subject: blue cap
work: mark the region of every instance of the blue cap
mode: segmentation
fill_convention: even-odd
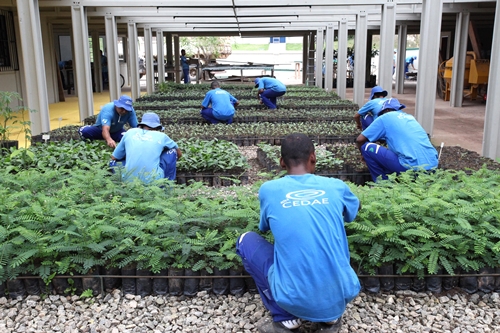
[[[382,94],[384,98],[385,97],[388,95],[388,92],[381,87],[380,86],[376,86],[372,88],[370,98],[368,99],[372,100],[375,94]]]
[[[260,81],[260,78],[255,78],[254,82],[255,84],[255,88],[259,88],[258,87]]]
[[[162,131],[163,129],[163,128],[160,122],[160,120],[159,116],[155,113],[146,113],[144,114],[143,114],[141,122],[137,125],[145,125],[151,128],[156,128],[161,127]]]
[[[134,110],[132,104],[133,106],[132,98],[126,95],[122,95],[119,99],[114,101],[114,106],[122,108],[130,112]]]
[[[385,109],[394,110],[400,110],[405,108],[407,107],[403,104],[399,104],[401,103],[395,98],[391,98],[389,99],[383,103],[382,108],[382,110],[387,110]]]

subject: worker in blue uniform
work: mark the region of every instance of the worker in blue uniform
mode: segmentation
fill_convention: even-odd
[[[118,164],[124,167],[122,176],[125,181],[133,181],[136,177],[145,183],[149,183],[157,179],[164,178],[171,180],[175,180],[176,176],[176,160],[181,157],[182,153],[176,142],[172,140],[169,136],[162,132],[163,128],[158,115],[154,113],[145,113],[137,128],[131,129],[127,131],[118,145],[115,149],[112,154],[110,166],[114,167]]]
[[[372,88],[370,96],[370,100],[361,107],[354,116],[356,124],[358,129],[363,130],[367,128],[378,116],[382,110],[382,106],[387,99],[388,92],[378,85]]]
[[[407,73],[409,72],[409,66],[411,66],[413,70],[415,70],[414,63],[414,61],[418,58],[415,56],[410,56],[405,59],[405,69],[404,67],[405,73],[405,78],[408,79]]]
[[[236,243],[236,252],[241,258],[245,269],[253,277],[264,305],[271,313],[273,321],[258,327],[260,333],[292,333],[300,326],[303,320],[315,322],[320,327],[317,332],[328,333],[339,332],[342,322],[342,317],[347,305],[359,292],[360,284],[355,272],[350,265],[350,257],[344,222],[354,221],[361,203],[342,180],[314,175],[316,160],[314,145],[309,137],[301,133],[294,133],[287,136],[282,140],[280,166],[288,171],[286,176],[265,183],[259,188],[260,211],[259,231],[263,232],[272,231],[274,245],[255,232],[250,231],[240,235]]]
[[[129,96],[123,95],[119,99],[104,105],[99,113],[95,125],[87,125],[80,128],[79,131],[80,136],[84,139],[93,140],[105,140],[107,145],[112,148],[116,148],[116,142],[120,142],[125,130],[124,125],[127,124],[132,128],[137,127],[137,119],[132,100]]]
[[[280,81],[274,78],[270,77],[264,77],[260,78],[257,78],[254,80],[255,86],[258,90],[257,97],[262,103],[270,109],[277,109],[277,97],[283,96],[286,92],[286,86]]]
[[[437,167],[438,163],[438,155],[426,132],[413,116],[401,111],[406,105],[400,104],[397,99],[391,98],[384,103],[377,119],[358,136],[356,140],[356,145],[360,150],[370,172],[373,181],[377,181],[380,177],[383,179],[388,179],[387,175],[393,173],[400,173],[409,170],[431,170]],[[374,142],[383,138],[386,141],[388,148],[380,145]]]
[[[203,101],[200,113],[203,118],[212,124],[222,123],[231,124],[235,113],[235,107],[239,104],[238,100],[225,90],[221,89],[219,81],[211,81],[211,90],[207,92]]]

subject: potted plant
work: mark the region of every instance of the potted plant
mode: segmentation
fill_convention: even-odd
[[[15,128],[18,128],[17,124],[21,125],[21,132],[24,132],[26,141],[31,138],[31,127],[30,129],[31,122],[24,120],[23,113],[26,109],[21,106],[14,109],[11,105],[13,101],[22,101],[22,99],[17,92],[0,91],[0,155],[4,150],[8,150],[12,147],[18,148],[18,140],[11,140],[10,136]],[[31,109],[30,112],[34,112]]]

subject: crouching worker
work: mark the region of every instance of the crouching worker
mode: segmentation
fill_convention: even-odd
[[[124,180],[130,181],[134,178],[138,178],[147,183],[151,182],[157,179],[166,178],[170,180],[175,180],[176,176],[176,162],[182,155],[177,143],[162,132],[163,128],[158,115],[154,113],[145,113],[142,118],[142,121],[138,124],[138,128],[131,129],[125,133],[122,139],[113,152],[112,157],[112,163],[118,161],[123,165],[125,171],[123,174]]]
[[[135,111],[132,105],[132,100],[129,96],[123,95],[119,99],[104,105],[99,113],[95,124],[91,126],[90,125],[84,126],[79,129],[80,136],[84,139],[95,140],[105,140],[108,146],[112,148],[116,148],[116,142],[119,142],[125,132],[124,125],[128,123],[131,128],[137,127],[137,119]]]
[[[260,333],[273,332],[288,332],[299,327],[302,319],[318,323],[319,327],[318,332],[339,332],[346,305],[359,293],[360,284],[356,274],[350,265],[350,257],[344,223],[354,221],[361,204],[345,183],[337,179],[318,176],[314,175],[316,160],[314,145],[310,138],[303,134],[295,133],[289,135],[282,141],[280,164],[288,172],[285,177],[264,183],[259,190],[260,210],[261,214],[259,228],[262,232],[271,231],[274,238],[274,244],[270,243],[257,233],[249,232],[242,234],[236,241],[236,252],[241,258],[245,269],[254,279],[264,305],[271,313],[273,321],[258,328]]]
[[[438,163],[438,155],[436,150],[431,143],[426,132],[413,116],[401,111],[406,106],[399,103],[398,99],[392,98],[384,102],[382,109],[377,119],[356,138],[356,145],[360,150],[370,172],[373,181],[376,181],[379,176],[386,180],[388,174],[404,172],[408,170],[418,170],[422,169],[429,170],[437,167]],[[388,148],[379,145],[374,142],[385,137]]]
[[[354,117],[358,129],[363,130],[367,128],[378,116],[382,110],[382,106],[387,100],[386,96],[388,95],[388,92],[379,86],[374,86],[371,91],[370,100],[358,110]]]
[[[238,100],[226,91],[220,88],[220,83],[214,80],[211,84],[211,90],[207,92],[205,97],[202,103],[202,107],[200,113],[204,119],[213,124],[221,123],[232,124],[235,111],[235,107],[239,104]]]

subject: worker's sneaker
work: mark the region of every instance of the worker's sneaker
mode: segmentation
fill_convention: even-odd
[[[320,323],[319,329],[314,332],[317,333],[337,333],[339,332],[342,325],[342,317],[339,318],[333,321],[326,323]]]
[[[291,320],[279,322],[269,322],[257,328],[260,333],[291,333],[295,332],[293,330],[301,326],[302,321],[299,319],[293,319],[295,320]]]

